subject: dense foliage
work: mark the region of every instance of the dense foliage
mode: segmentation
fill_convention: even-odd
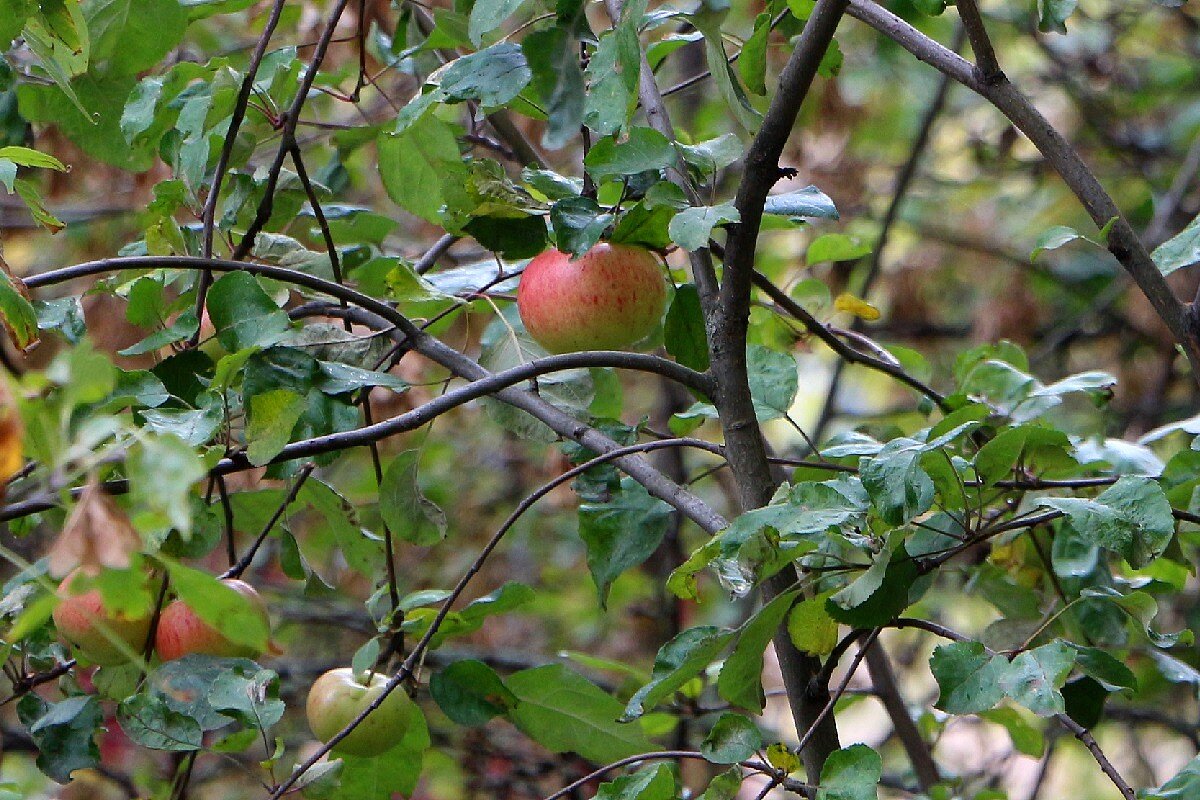
[[[1194,643],[1200,515],[1200,179],[1200,12],[1184,2],[907,0],[605,1],[417,0],[0,0],[0,314],[7,334],[0,406],[4,743],[0,797],[453,798],[893,798],[1164,800],[1200,797],[1200,657]],[[527,333],[515,299],[525,263],[552,247],[563,270],[606,241],[638,262],[637,323],[603,318],[602,283],[582,284],[583,310],[557,285],[540,311],[545,349]],[[641,338],[629,352],[593,346]],[[668,288],[659,317],[657,271]]]

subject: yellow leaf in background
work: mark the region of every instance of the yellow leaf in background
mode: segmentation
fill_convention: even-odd
[[[23,428],[15,401],[7,382],[0,380],[0,497],[3,497],[3,490],[9,480],[24,467],[23,443]]]
[[[835,308],[839,311],[848,312],[867,321],[876,321],[881,315],[878,309],[869,303],[849,293],[842,293],[835,300]]]

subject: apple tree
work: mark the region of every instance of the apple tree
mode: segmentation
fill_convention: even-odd
[[[1185,2],[865,0],[554,1],[526,0],[0,0],[0,313],[6,334],[0,416],[4,705],[0,796],[316,798],[588,797],[1038,800],[1057,786],[1081,799],[1200,797],[1195,558],[1200,540],[1200,300],[1193,268],[1200,262],[1200,14]]]

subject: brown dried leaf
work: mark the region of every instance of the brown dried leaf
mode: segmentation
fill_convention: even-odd
[[[125,513],[98,484],[92,483],[87,486],[60,534],[49,549],[49,573],[59,579],[78,567],[90,574],[97,574],[101,568],[124,569],[130,567],[132,555],[140,550],[141,540]]]

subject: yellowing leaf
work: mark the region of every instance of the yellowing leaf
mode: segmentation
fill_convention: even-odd
[[[867,321],[876,321],[881,315],[878,309],[869,303],[849,293],[842,293],[836,299],[834,305],[837,310],[848,312]]]

